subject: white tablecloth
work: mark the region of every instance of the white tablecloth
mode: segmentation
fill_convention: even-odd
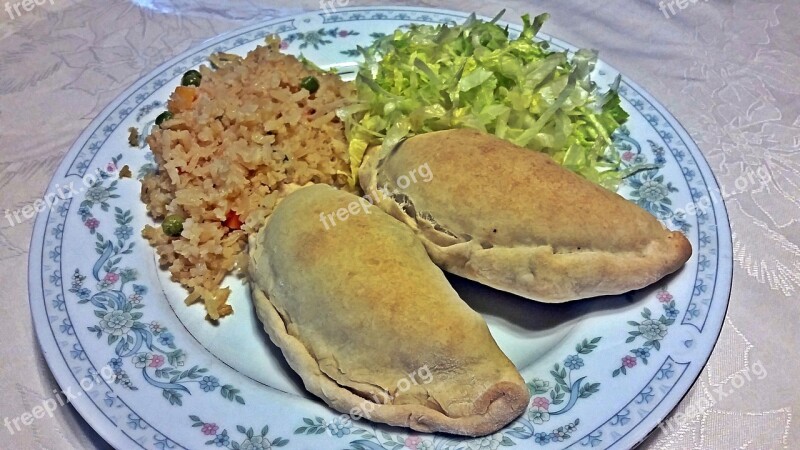
[[[791,416],[800,406],[800,363],[798,357],[800,307],[797,291],[800,287],[800,95],[800,1],[689,0],[523,1],[448,0],[439,2],[405,2],[401,4],[473,10],[489,16],[506,7],[509,21],[526,12],[553,14],[544,31],[580,46],[599,49],[602,58],[649,90],[684,124],[710,163],[722,187],[733,230],[735,267],[731,303],[719,343],[702,376],[675,412],[698,411],[673,430],[659,430],[646,441],[642,448],[687,449],[769,449],[800,448],[800,424]],[[16,210],[40,198],[59,161],[87,124],[126,87],[167,59],[216,34],[258,21],[320,7],[319,2],[278,0],[268,3],[244,1],[133,0],[30,0],[0,3],[0,165],[1,209]],[[0,419],[18,416],[50,396],[57,386],[39,350],[29,314],[27,286],[27,256],[33,220],[15,224],[0,217],[0,289],[2,293],[0,375],[5,393],[0,399]],[[103,448],[107,446],[73,409],[66,407],[13,435],[0,425],[0,448]],[[375,2],[348,0],[349,6],[364,6]],[[768,182],[758,182],[766,172]]]

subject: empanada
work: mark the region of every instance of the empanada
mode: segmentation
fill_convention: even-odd
[[[371,148],[359,172],[361,186],[381,208],[411,227],[422,241],[433,261],[445,270],[492,287],[540,301],[561,302],[595,296],[622,293],[649,285],[681,267],[691,255],[691,246],[682,233],[669,231],[652,215],[637,205],[559,166],[547,155],[521,148],[499,138],[473,130],[458,129],[413,136],[392,149]]]
[[[438,431],[466,435],[484,435],[502,428],[525,410],[530,394],[516,368],[495,343],[483,318],[461,300],[410,229],[362,199],[324,185],[314,185],[294,191],[279,204],[260,232],[251,239],[249,271],[256,311],[274,343],[280,347],[290,366],[301,376],[307,389],[338,411],[424,432]]]

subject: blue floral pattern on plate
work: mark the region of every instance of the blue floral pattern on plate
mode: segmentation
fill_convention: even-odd
[[[140,150],[123,151],[129,126],[147,132],[172,86],[184,71],[203,62],[214,51],[246,52],[273,32],[285,37],[287,52],[303,53],[312,60],[341,66],[356,57],[353,49],[394,28],[412,23],[451,23],[463,20],[468,14],[429,8],[342,8],[331,14],[310,13],[257,25],[218,38],[165,64],[126,92],[94,122],[73,147],[52,179],[51,186],[83,180],[87,174],[101,174],[78,195],[38,218],[31,250],[30,278],[31,304],[37,333],[49,364],[62,387],[87,385],[73,404],[113,445],[163,449],[214,447],[239,448],[328,448],[493,449],[511,446],[561,448],[572,447],[627,448],[647,435],[688,390],[711,352],[725,314],[730,286],[730,233],[713,176],[690,138],[670,114],[638,86],[623,77],[621,92],[631,122],[615,135],[615,144],[626,164],[651,163],[655,168],[628,178],[619,192],[651,212],[668,226],[685,232],[696,253],[678,277],[661,282],[657,288],[621,299],[631,304],[600,321],[585,318],[568,333],[578,341],[557,346],[522,370],[532,394],[531,404],[520,418],[494,435],[472,440],[416,433],[361,421],[343,423],[338,414],[309,400],[262,385],[225,363],[187,331],[166,302],[163,283],[156,274],[152,251],[137,234],[146,219],[138,200],[136,179],[118,179],[118,168],[127,165],[138,178],[154,168],[151,154]],[[598,66],[599,85],[610,81],[617,72],[601,62]],[[568,44],[543,35],[556,48],[573,50]],[[252,423],[257,416],[260,431],[239,424]],[[686,208],[691,204],[708,207]]]

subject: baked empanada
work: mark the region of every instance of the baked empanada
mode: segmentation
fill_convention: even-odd
[[[251,239],[249,271],[256,311],[273,342],[280,347],[290,366],[301,376],[307,389],[338,411],[424,432],[440,431],[464,435],[484,435],[502,428],[525,410],[530,394],[516,368],[495,343],[483,318],[461,300],[410,229],[365,200],[324,185],[314,185],[294,191],[279,204],[260,232]]]
[[[433,261],[445,270],[492,287],[544,302],[561,302],[595,296],[622,293],[649,285],[681,267],[691,255],[691,246],[682,233],[666,230],[655,217],[637,205],[559,166],[547,155],[521,148],[499,138],[470,129],[457,129],[414,136],[391,149],[371,148],[359,172],[361,186],[386,211],[412,228],[422,241]]]

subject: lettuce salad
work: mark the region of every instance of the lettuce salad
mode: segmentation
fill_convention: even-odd
[[[581,49],[570,57],[566,52],[551,51],[547,42],[535,40],[535,36],[549,15],[543,14],[531,20],[529,15],[523,15],[523,32],[512,40],[507,29],[496,24],[502,13],[490,22],[479,20],[473,15],[459,26],[413,25],[376,40],[369,48],[359,48],[364,58],[356,78],[357,101],[339,111],[346,125],[353,182],[367,148],[376,145],[393,146],[408,136],[439,130],[467,127],[490,133],[523,147],[547,153],[559,164],[606,188],[615,190],[622,179],[637,168],[622,169],[620,159],[611,142],[611,134],[628,119],[628,115],[621,107],[618,92],[619,76],[606,92],[600,92],[590,76],[597,60],[597,52]]]

